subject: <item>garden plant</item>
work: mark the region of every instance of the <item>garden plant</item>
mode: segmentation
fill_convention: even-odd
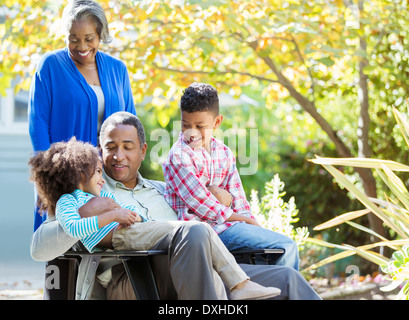
[[[346,244],[335,244],[316,238],[308,238],[307,241],[323,246],[341,249],[341,252],[326,258],[306,269],[310,270],[349,256],[356,254],[378,265],[388,276],[391,282],[388,286],[381,288],[386,291],[399,287],[402,289],[396,298],[409,300],[409,193],[405,184],[395,172],[409,172],[409,166],[394,161],[363,158],[327,158],[318,157],[309,161],[323,166],[335,179],[338,183],[344,187],[364,205],[365,209],[346,213],[317,226],[313,230],[322,230],[345,223],[364,232],[367,232],[378,239],[369,244],[358,246],[353,246]],[[334,166],[347,166],[369,168],[376,171],[377,176],[381,178],[385,185],[384,196],[383,200],[369,197],[344,174]],[[384,225],[388,228],[391,239],[387,239],[361,224],[350,221],[371,212],[382,220]],[[393,112],[406,143],[409,148],[409,127],[408,116],[394,108]],[[379,253],[374,248],[387,247],[394,251],[391,258]]]

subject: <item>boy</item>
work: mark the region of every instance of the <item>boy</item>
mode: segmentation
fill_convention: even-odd
[[[166,160],[163,165],[163,170],[166,183],[165,198],[177,213],[180,220],[197,220],[209,223],[220,237],[229,250],[277,248],[284,249],[285,253],[277,260],[275,264],[290,266],[297,270],[299,262],[298,249],[294,241],[283,235],[260,227],[250,211],[250,207],[247,201],[236,166],[235,159],[230,149],[220,141],[213,137],[213,132],[221,125],[223,117],[219,112],[219,101],[217,92],[211,85],[202,83],[193,83],[183,93],[180,104],[181,112],[182,131],[179,135],[178,141],[173,145]]]

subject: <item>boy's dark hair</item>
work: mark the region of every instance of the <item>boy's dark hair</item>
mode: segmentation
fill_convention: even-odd
[[[30,167],[30,179],[35,185],[39,197],[38,205],[41,212],[46,212],[50,215],[55,215],[55,211],[57,202],[62,195],[74,192],[79,186],[83,178],[87,180],[96,172],[97,162],[100,158],[98,149],[90,144],[79,141],[74,137],[67,142],[59,142],[52,144],[48,150],[40,152],[30,158],[28,163]]]
[[[181,98],[180,106],[181,110],[189,113],[193,112],[202,111],[209,111],[217,115],[219,114],[219,100],[218,96],[217,91],[214,87],[209,84],[195,82],[190,85],[184,92]]]
[[[106,119],[103,123],[100,130],[100,135],[99,137],[101,148],[103,144],[103,140],[105,137],[105,132],[109,126],[128,125],[134,126],[136,128],[141,149],[146,141],[144,128],[141,122],[138,117],[128,112],[124,111],[120,111],[113,114]]]

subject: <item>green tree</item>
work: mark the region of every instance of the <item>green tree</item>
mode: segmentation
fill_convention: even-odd
[[[365,156],[370,157],[372,153],[384,150],[386,145],[393,153],[395,144],[392,138],[387,136],[381,141],[371,131],[384,130],[371,121],[378,120],[387,126],[393,126],[383,114],[393,103],[407,94],[407,54],[406,49],[407,3],[387,0],[363,1],[320,0],[316,1],[240,0],[231,1],[213,0],[191,1],[160,0],[138,1],[100,0],[101,5],[105,6],[115,40],[113,44],[102,49],[120,57],[125,61],[130,72],[135,100],[141,102],[148,96],[152,97],[153,113],[161,126],[166,127],[177,112],[177,104],[182,89],[195,80],[214,84],[220,92],[229,92],[238,96],[245,90],[258,90],[265,101],[265,107],[272,112],[278,109],[276,104],[288,102],[296,112],[305,112],[325,134],[341,157]],[[0,68],[3,89],[17,74],[21,80],[19,87],[27,88],[38,56],[47,51],[64,45],[57,27],[64,2],[18,1],[5,0],[2,10],[7,12],[0,26]],[[354,168],[358,173],[368,196],[376,196],[376,183],[371,171],[360,168]],[[371,215],[371,226],[379,233],[383,233],[379,221]]]

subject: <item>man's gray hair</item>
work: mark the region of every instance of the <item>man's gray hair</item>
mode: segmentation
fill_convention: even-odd
[[[104,43],[109,43],[113,40],[109,33],[109,27],[107,19],[104,11],[102,7],[96,2],[92,0],[71,0],[64,9],[62,17],[65,29],[64,31],[67,37],[68,36],[72,26],[73,22],[81,20],[86,20],[94,22],[96,25],[96,29],[101,41]]]
[[[99,138],[101,147],[103,146],[103,140],[105,136],[106,129],[112,126],[117,127],[115,126],[122,125],[129,125],[134,126],[137,131],[138,137],[140,144],[141,149],[146,141],[144,128],[139,118],[131,113],[125,111],[121,111],[113,114],[106,119],[103,123],[101,127],[100,134]]]

